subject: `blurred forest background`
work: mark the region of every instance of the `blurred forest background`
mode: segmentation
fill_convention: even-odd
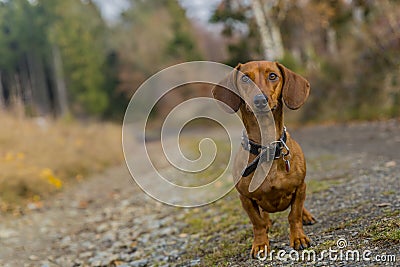
[[[228,0],[212,1],[214,6],[207,24],[187,17],[183,6],[190,1],[126,0],[120,15],[111,20],[103,17],[97,1],[85,0],[1,0],[0,5],[0,108],[30,116],[57,116],[90,117],[120,120],[130,97],[144,80],[159,70],[176,63],[194,60],[210,60],[227,63],[233,66],[250,60],[275,59],[307,77],[311,82],[313,91],[310,102],[301,113],[304,121],[371,119],[391,117],[400,115],[400,1],[340,0],[319,1],[313,0]]]
[[[214,0],[210,1],[178,0],[0,0],[0,161],[1,165],[0,188],[0,211],[15,210],[9,205],[27,199],[32,207],[40,206],[40,200],[49,193],[56,192],[70,182],[79,181],[91,173],[100,171],[123,160],[120,147],[120,124],[130,98],[143,81],[158,71],[174,64],[194,60],[211,60],[235,66],[250,60],[274,59],[308,78],[313,88],[309,101],[299,112],[294,112],[297,122],[313,122],[382,119],[400,116],[400,1],[390,0],[373,1],[369,0]],[[169,100],[160,103],[168,107],[157,110],[161,116],[177,103],[198,93],[175,93]],[[200,16],[192,16],[199,8],[196,3],[210,11]],[[206,95],[210,87],[199,86],[200,95]],[[104,16],[112,9],[115,16]]]

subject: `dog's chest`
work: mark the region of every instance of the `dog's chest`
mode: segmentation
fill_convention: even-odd
[[[287,192],[291,192],[295,191],[295,190],[298,185],[298,184],[297,180],[292,178],[291,175],[286,174],[286,173],[282,174],[282,172],[280,172],[273,175],[271,175],[267,176],[265,180],[262,188],[261,188],[263,192],[269,194],[267,193]]]
[[[237,188],[240,193],[256,201],[265,211],[272,212],[282,211],[288,208],[298,185],[296,179],[292,179],[291,175],[283,174],[274,171],[268,175],[261,186],[253,192],[249,192],[248,188],[252,177],[248,177],[244,179],[242,178],[237,185]]]
[[[266,211],[270,212],[274,212],[286,210],[289,206],[295,193],[296,189],[293,185],[285,181],[275,181],[268,185],[259,192],[255,198],[258,204]]]

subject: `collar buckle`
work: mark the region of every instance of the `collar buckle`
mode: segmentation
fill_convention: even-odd
[[[285,125],[283,128],[283,132],[279,140],[271,142],[268,146],[263,146],[249,139],[245,133],[245,130],[243,130],[242,139],[241,143],[243,148],[248,151],[257,157],[242,171],[242,176],[245,177],[252,173],[257,167],[260,162],[268,162],[279,159],[282,157],[285,162],[287,171],[290,170],[290,150],[286,143],[287,140],[286,129]]]

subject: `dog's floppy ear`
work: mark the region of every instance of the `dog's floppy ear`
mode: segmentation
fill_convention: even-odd
[[[239,63],[231,73],[230,73],[212,89],[212,93],[214,98],[224,103],[229,107],[222,105],[221,106],[226,112],[230,113],[234,113],[238,111],[242,101],[238,93],[236,80],[241,64]]]
[[[281,72],[283,76],[282,95],[284,102],[289,109],[295,110],[301,107],[309,96],[310,89],[310,85],[308,81],[300,75],[295,73],[279,63],[276,63]]]

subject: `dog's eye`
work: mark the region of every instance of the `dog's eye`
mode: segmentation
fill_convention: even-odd
[[[245,75],[244,74],[241,78],[241,81],[245,83],[248,83],[250,80],[249,76]]]
[[[269,74],[268,79],[272,81],[273,81],[277,80],[278,76],[278,75],[272,72],[272,73]]]

